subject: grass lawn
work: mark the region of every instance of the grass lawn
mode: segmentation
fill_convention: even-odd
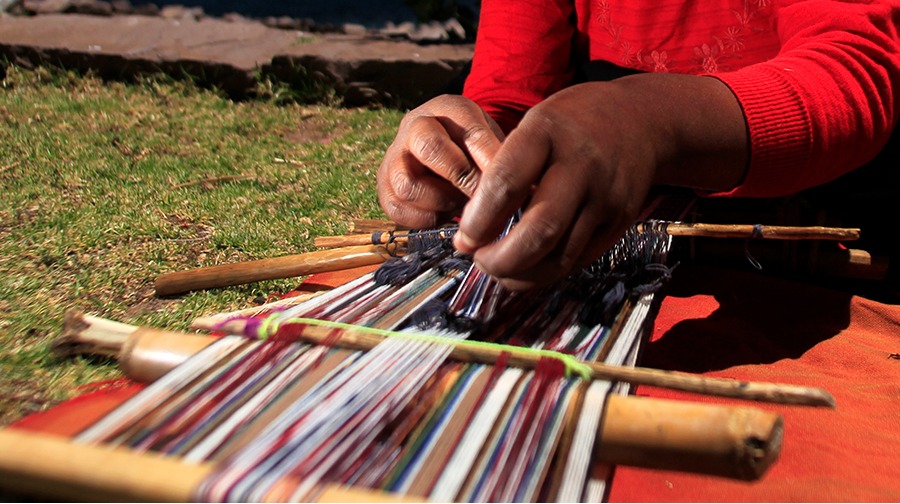
[[[390,110],[351,110],[319,105],[279,104],[283,95],[273,91],[267,99],[238,104],[187,83],[157,78],[131,85],[47,69],[27,70],[12,66],[0,88],[0,260],[0,426],[82,392],[84,384],[119,377],[113,363],[91,359],[58,360],[48,352],[49,344],[59,334],[65,310],[74,309],[135,324],[185,330],[194,316],[246,307],[271,293],[289,291],[300,279],[267,282],[190,294],[168,300],[153,296],[153,281],[160,273],[309,251],[315,236],[342,233],[351,218],[383,218],[376,199],[374,179],[380,157],[391,140],[402,113]]]

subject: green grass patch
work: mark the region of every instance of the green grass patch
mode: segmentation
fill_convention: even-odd
[[[83,384],[118,376],[114,365],[91,359],[58,360],[48,353],[49,343],[59,334],[65,310],[76,309],[133,324],[186,329],[192,317],[250,306],[256,298],[296,287],[299,278],[194,293],[173,299],[154,298],[152,283],[158,274],[211,265],[311,251],[314,236],[342,233],[351,219],[384,217],[377,205],[374,180],[380,157],[391,140],[402,113],[396,111],[285,104],[285,91],[267,94],[270,99],[236,103],[186,82],[159,78],[128,85],[46,68],[30,71],[12,66],[0,89],[0,185],[4,190],[0,207],[0,426],[78,393]]]

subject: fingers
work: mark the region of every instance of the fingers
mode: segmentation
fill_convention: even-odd
[[[518,224],[502,239],[478,249],[473,256],[479,268],[497,278],[509,289],[526,289],[548,284],[561,278],[594,259],[604,251],[608,238],[605,232],[606,223],[601,220],[603,215],[599,204],[591,199],[583,183],[579,185],[581,167],[575,167],[557,164],[548,169]]]
[[[470,162],[468,166],[461,170],[443,172],[438,168],[438,172],[441,176],[450,181],[467,196],[471,197],[478,184],[482,170],[491,162],[501,146],[502,133],[497,125],[481,110],[482,122],[460,122],[452,117],[444,116],[439,116],[435,118],[442,126],[449,136],[454,145],[463,146]]]
[[[573,185],[570,170],[563,166],[555,165],[548,169],[518,222],[501,240],[490,243],[477,250],[473,258],[482,270],[490,272],[493,276],[504,278],[530,269],[541,262],[548,254],[559,246],[563,248],[560,261],[562,267],[570,267],[579,256],[595,225],[591,214],[582,212],[584,197],[583,189]]]
[[[443,223],[453,214],[457,213],[465,201],[465,196],[448,182],[432,174],[407,152],[397,151],[386,155],[379,170],[377,181],[377,188],[380,202],[382,207],[391,219],[401,224],[413,227],[430,227]]]
[[[472,253],[495,240],[506,224],[509,218],[524,202],[530,193],[532,186],[539,181],[552,151],[549,136],[539,128],[530,127],[524,120],[522,124],[505,140],[483,172],[477,190],[466,205],[461,218],[459,231],[454,238],[454,246],[463,253]]]
[[[403,224],[419,227],[438,224],[455,214],[462,206],[467,196],[473,194],[479,183],[482,166],[486,166],[500,147],[501,133],[496,125],[474,102],[458,97],[440,97],[408,114],[401,124],[397,137],[387,152],[378,173],[378,191],[381,204],[390,217]]]
[[[485,157],[485,135],[481,134],[486,129],[473,127],[465,130],[448,119],[425,116],[416,118],[409,123],[407,135],[410,139],[407,146],[408,151],[420,165],[426,167],[436,175],[449,182],[467,196],[471,196],[477,186],[481,174],[475,160],[469,158],[463,148],[469,149],[471,143],[479,157]],[[498,147],[500,142],[494,137]]]

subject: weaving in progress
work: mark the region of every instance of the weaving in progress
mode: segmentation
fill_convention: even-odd
[[[600,266],[594,278],[571,282],[572,292],[559,291],[543,296],[501,296],[500,286],[440,245],[413,252],[352,283],[246,327],[248,334],[272,331],[269,344],[232,336],[222,339],[156,383],[106,419],[76,438],[76,442],[108,442],[179,455],[186,460],[226,460],[204,484],[199,497],[204,500],[264,501],[309,500],[320,483],[351,485],[448,501],[599,500],[604,482],[590,480],[590,453],[610,382],[598,381],[581,391],[579,378],[565,376],[581,370],[565,368],[560,359],[539,359],[533,372],[479,364],[444,363],[452,347],[439,339],[417,336],[420,330],[448,339],[468,339],[478,332],[479,340],[530,347],[539,358],[542,350],[565,351],[578,359],[620,364],[634,358],[638,331],[653,296],[638,296],[614,332],[611,323],[624,301],[624,282],[611,275],[631,267],[612,260]],[[290,344],[291,327],[314,323],[318,319],[377,329],[391,336],[367,353],[340,352],[331,372],[310,384],[307,375],[322,373],[329,347]],[[240,433],[255,429],[249,419],[265,410],[267,401],[291,395],[291,404],[263,429],[265,435],[243,442]],[[666,244],[648,234],[631,238],[647,249],[632,256],[660,263]],[[567,442],[572,448],[559,465],[560,474],[549,473],[569,415],[577,419]],[[594,296],[597,302],[580,304],[576,300]],[[573,291],[593,284],[595,292]],[[598,313],[586,313],[583,306],[595,306]],[[143,418],[152,406],[152,420]]]
[[[361,501],[377,495],[439,501],[603,501],[613,463],[681,470],[748,480],[759,478],[777,457],[782,433],[779,415],[748,408],[708,406],[626,397],[630,383],[652,383],[620,366],[633,366],[658,302],[655,293],[672,274],[665,262],[671,240],[664,223],[647,221],[633,227],[617,245],[590,267],[559,284],[538,292],[508,292],[450,247],[453,228],[406,233],[403,255],[390,259],[378,269],[330,291],[263,316],[227,315],[216,317],[210,328],[227,336],[204,342],[201,350],[75,436],[70,445],[104,456],[112,449],[138,458],[144,452],[159,453],[176,462],[155,477],[167,481],[184,479],[184,487],[154,488],[150,479],[142,488],[87,495],[124,499],[226,501],[273,501],[348,500],[347,494],[329,497],[335,487],[366,491]],[[668,377],[657,386],[795,404],[830,405],[832,399],[822,390],[791,386],[772,392],[763,384]],[[59,476],[40,476],[60,486]]]

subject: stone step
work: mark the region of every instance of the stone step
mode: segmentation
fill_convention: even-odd
[[[473,44],[422,44],[366,34],[314,33],[273,28],[255,20],[241,19],[194,18],[168,19],[159,16],[119,15],[105,17],[77,14],[45,14],[31,17],[0,15],[0,59],[23,65],[46,64],[95,73],[108,79],[130,79],[137,75],[160,72],[177,77],[189,76],[201,85],[219,88],[236,100],[251,96],[261,78],[283,83],[299,89],[332,88],[345,105],[354,106],[376,103],[403,108],[413,107],[440,93],[459,92],[465,70],[472,57]]]

